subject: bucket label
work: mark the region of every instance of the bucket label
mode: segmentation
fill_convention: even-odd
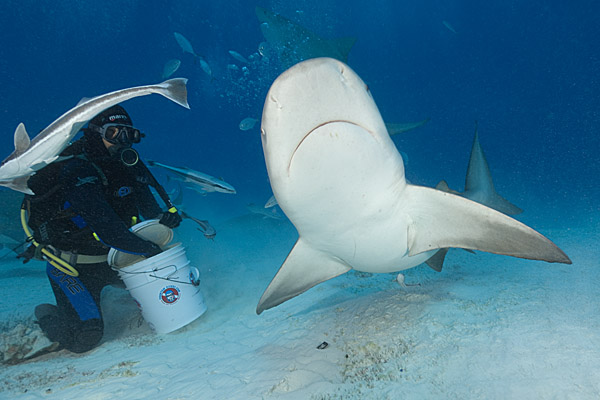
[[[178,287],[172,285],[170,286],[164,287],[160,292],[159,298],[164,304],[171,305],[175,303],[179,300],[181,291]]]

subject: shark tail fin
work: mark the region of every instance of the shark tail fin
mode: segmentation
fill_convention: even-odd
[[[334,39],[332,41],[334,42],[340,53],[342,58],[340,61],[347,63],[349,54],[351,50],[357,39],[356,37],[346,37],[342,38]]]
[[[165,81],[157,85],[159,89],[157,92],[165,97],[178,104],[188,109],[190,108],[187,99],[187,89],[186,84],[188,80],[185,78],[173,78]]]
[[[408,229],[408,242],[409,256],[432,250],[446,248],[464,248],[528,259],[571,264],[569,257],[551,241],[536,231],[498,211],[470,200],[434,189],[411,185],[406,185],[406,208],[411,210],[410,214],[412,221]]]
[[[339,260],[328,255],[320,251],[316,250],[299,238],[294,247],[273,279],[263,294],[259,302],[256,310],[257,314],[261,314],[265,310],[276,306],[304,292],[314,286],[320,283],[333,278],[346,272],[351,269]]]

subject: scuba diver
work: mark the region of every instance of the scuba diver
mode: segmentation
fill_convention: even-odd
[[[85,352],[97,346],[102,339],[104,326],[100,305],[101,291],[106,285],[121,283],[117,272],[111,269],[106,259],[110,247],[128,253],[151,257],[161,252],[160,247],[133,234],[128,229],[141,219],[159,219],[161,224],[174,228],[180,224],[181,217],[164,190],[148,170],[131,145],[138,143],[144,135],[134,127],[130,117],[123,107],[116,105],[95,116],[83,130],[83,136],[64,150],[57,161],[47,166],[31,177],[28,183],[35,195],[26,195],[22,208],[22,219],[27,233],[27,226],[34,232],[29,232],[32,244],[21,256],[25,262],[34,257],[48,261],[46,270],[57,304],[39,304],[35,310],[37,322],[44,333],[53,344],[52,351],[64,349],[77,353]],[[169,209],[163,212],[148,187],[153,185]],[[26,211],[30,220],[24,221]]]

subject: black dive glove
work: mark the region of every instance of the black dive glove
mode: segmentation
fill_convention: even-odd
[[[158,222],[172,229],[177,227],[181,224],[182,218],[179,213],[175,210],[174,212],[166,211],[162,216]]]
[[[18,254],[16,258],[18,259],[23,258],[22,262],[24,264],[30,261],[31,259],[35,257],[36,247],[32,244],[30,244],[22,253]]]

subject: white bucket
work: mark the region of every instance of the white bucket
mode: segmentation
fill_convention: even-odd
[[[184,248],[180,243],[176,243],[163,252],[152,257],[134,263],[130,265],[120,265],[119,260],[123,261],[126,257],[118,257],[125,254],[112,248],[108,255],[109,264],[116,268],[127,289],[138,305],[144,318],[157,333],[168,333],[183,327],[201,316],[207,309],[199,285],[199,272],[197,268],[191,267]],[[152,224],[147,224],[142,227],[146,232],[161,228]],[[146,236],[143,231],[136,232],[137,224],[132,230],[140,236]]]

